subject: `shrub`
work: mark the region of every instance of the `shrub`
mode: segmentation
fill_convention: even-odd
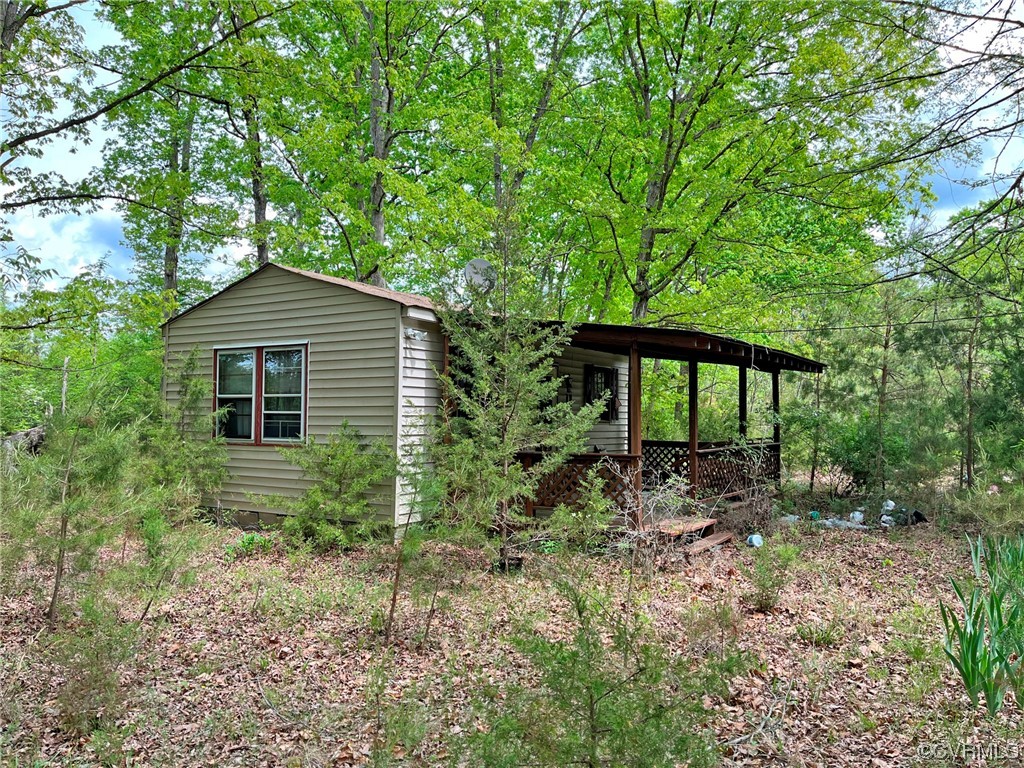
[[[312,437],[306,445],[280,448],[282,455],[301,469],[304,477],[312,484],[297,497],[272,496],[270,502],[292,514],[283,525],[284,536],[293,544],[308,544],[318,551],[347,548],[354,540],[371,538],[385,527],[376,517],[372,505],[374,488],[394,478],[397,472],[397,459],[388,441],[381,439],[367,443],[356,429],[344,421],[338,430],[321,442]],[[350,523],[348,530],[340,528],[342,523]]]
[[[124,527],[133,499],[124,492],[122,484],[133,455],[138,432],[136,425],[124,425],[111,418],[108,400],[117,398],[109,390],[96,386],[89,390],[85,399],[70,406],[67,414],[56,416],[48,426],[46,443],[38,456],[18,456],[13,466],[4,470],[4,487],[17,489],[18,497],[4,511],[5,534],[11,538],[11,552],[5,553],[3,566],[13,568],[22,557],[31,554],[53,574],[47,615],[49,627],[54,627],[69,581],[92,571],[99,549]]]
[[[555,508],[545,527],[547,531],[554,539],[547,542],[549,550],[559,550],[563,544],[573,549],[588,551],[602,540],[619,510],[613,501],[606,496],[605,489],[606,483],[596,468],[591,467],[581,485],[579,499],[571,505],[560,505]]]
[[[133,659],[137,651],[138,624],[121,622],[113,609],[92,597],[87,597],[81,605],[81,622],[75,630],[55,634],[49,647],[52,660],[63,669],[66,680],[57,697],[57,704],[63,726],[71,732],[86,735],[97,729],[110,726],[121,716],[126,692],[120,680],[121,669]]]
[[[964,529],[975,531],[980,530],[998,533],[1004,535],[1024,534],[1024,487],[1013,485],[1005,488],[999,493],[988,493],[987,489],[979,489],[958,495],[951,501],[950,522]]]
[[[800,554],[796,545],[783,541],[778,535],[766,541],[763,546],[754,550],[752,567],[748,568],[742,565],[740,567],[744,574],[753,583],[753,590],[746,597],[755,609],[762,612],[767,612],[775,608],[779,601],[782,591],[792,580],[791,569]]]
[[[201,502],[203,496],[214,493],[226,477],[227,452],[223,440],[212,438],[218,414],[209,412],[211,385],[208,377],[200,374],[198,368],[198,350],[194,349],[175,365],[169,366],[164,375],[178,396],[173,405],[165,404],[159,416],[142,430],[140,436],[141,449],[134,476],[141,492],[146,492],[149,502],[158,507],[169,521],[190,519],[194,510]]]
[[[559,396],[565,378],[555,373],[555,360],[571,340],[573,329],[569,325],[538,322],[536,311],[537,295],[532,284],[510,268],[507,261],[499,268],[493,290],[482,290],[470,284],[457,309],[441,311],[441,321],[450,341],[449,367],[439,377],[448,408],[442,409],[439,438],[431,446],[431,457],[444,489],[437,513],[441,523],[472,541],[498,536],[498,560],[508,564],[508,548],[517,529],[531,522],[523,513],[523,500],[534,497],[541,480],[586,446],[586,435],[606,406],[610,392],[600,393],[597,401],[578,410]],[[530,452],[536,459],[527,466],[520,459],[522,453]]]
[[[463,747],[468,753],[463,762],[493,766],[527,765],[556,767],[578,765],[594,768],[609,765],[675,766],[681,764],[695,766],[713,763],[714,751],[700,729],[704,713],[701,703],[704,681],[691,666],[674,657],[647,632],[643,618],[601,593],[585,591],[564,579],[556,586],[569,605],[574,628],[571,639],[550,640],[536,632],[524,632],[515,643],[538,673],[530,688],[515,688],[505,697],[479,702],[486,728],[469,736]]]

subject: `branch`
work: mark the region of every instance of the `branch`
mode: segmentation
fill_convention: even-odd
[[[206,55],[230,38],[236,36],[236,31],[232,30],[223,34],[214,41],[177,64],[132,90],[85,115],[66,119],[48,128],[28,133],[14,138],[0,146],[0,153],[10,153],[24,145],[73,128],[81,126],[96,119],[139,96],[152,90],[158,85],[172,76],[186,69],[193,63]],[[239,26],[238,31],[254,26],[277,14],[293,7],[294,3],[289,3],[257,17]],[[4,167],[12,161],[12,156],[0,167]]]

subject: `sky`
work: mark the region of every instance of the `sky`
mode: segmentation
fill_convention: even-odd
[[[108,275],[121,279],[130,279],[133,254],[123,243],[122,219],[112,204],[101,204],[97,209],[76,214],[65,213],[43,217],[35,210],[22,210],[8,220],[15,241],[5,247],[23,247],[40,259],[43,267],[56,270],[62,279],[70,278],[102,259],[106,262]],[[931,214],[932,221],[940,225],[961,209],[973,206],[993,196],[996,190],[985,181],[991,173],[1024,167],[1024,139],[1018,137],[1007,145],[990,142],[981,147],[977,158],[964,165],[948,161],[927,179],[937,199]],[[100,162],[103,142],[109,135],[101,121],[93,126],[91,144],[73,146],[68,141],[58,140],[47,146],[43,157],[32,162],[37,171],[57,170],[70,179],[84,176]],[[86,9],[76,9],[77,18],[85,29],[89,46],[116,43],[118,38],[113,28],[101,23]],[[217,254],[219,260],[211,260],[210,278],[225,278],[247,249],[236,247]]]

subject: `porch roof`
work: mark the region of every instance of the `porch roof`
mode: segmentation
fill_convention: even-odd
[[[763,371],[776,371],[789,370],[816,373],[822,372],[827,367],[824,363],[780,350],[724,336],[686,329],[589,323],[581,323],[576,328],[572,341],[573,346],[619,354],[628,354],[635,345],[642,357],[671,360],[703,362],[750,368]]]

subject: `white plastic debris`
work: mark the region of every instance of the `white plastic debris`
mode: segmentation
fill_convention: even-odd
[[[893,511],[896,507],[896,503],[891,500],[886,500],[882,505],[882,513],[887,513]]]
[[[762,535],[754,534],[750,535],[746,541],[747,545],[751,547],[758,548],[762,547],[764,543]]]
[[[886,528],[895,526],[895,519],[889,515],[883,514],[880,519],[880,525]]]
[[[800,522],[800,519],[797,515],[791,514],[779,518],[779,523],[786,525],[794,525]]]
[[[850,521],[857,524],[863,524],[864,520],[864,508],[859,508],[850,513],[849,517]]]
[[[831,518],[821,521],[821,523],[824,527],[831,528],[836,528],[862,530],[868,530],[867,526],[862,524],[840,519]]]

